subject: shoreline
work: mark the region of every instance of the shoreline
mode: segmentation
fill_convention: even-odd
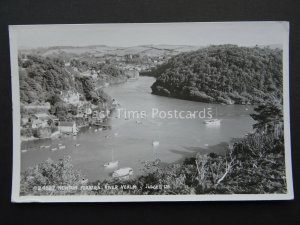
[[[41,138],[31,137],[27,137],[21,136],[20,138],[22,143],[23,142],[24,142],[36,140],[44,139],[46,138]]]

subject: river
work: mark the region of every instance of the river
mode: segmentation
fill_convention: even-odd
[[[153,77],[141,77],[137,80],[105,88],[105,92],[117,100],[121,105],[119,111],[115,111],[108,123],[113,129],[95,132],[94,129],[83,128],[77,136],[72,136],[54,140],[47,139],[22,142],[22,149],[28,149],[26,153],[21,153],[21,168],[23,172],[26,169],[50,158],[56,161],[66,155],[70,155],[75,168],[80,170],[87,176],[90,181],[101,180],[109,178],[112,170],[105,169],[103,165],[112,159],[112,152],[114,156],[114,159],[119,161],[119,168],[124,167],[131,167],[136,175],[141,174],[144,161],[151,161],[159,158],[162,162],[169,163],[180,161],[185,157],[191,156],[198,152],[204,153],[211,152],[221,153],[229,141],[233,139],[242,137],[247,133],[252,131],[253,120],[249,114],[253,112],[253,107],[244,105],[216,105],[164,97],[151,94],[151,86],[155,80]],[[183,115],[188,111],[202,111],[210,108],[214,115],[221,119],[221,126],[209,126],[203,123],[203,118],[197,117],[193,119],[189,118],[160,118],[154,113],[153,109],[165,112],[184,111]],[[133,118],[125,120],[124,116],[125,108],[126,112],[135,111],[144,112],[146,115],[144,119]],[[49,145],[56,148],[59,144],[63,144],[67,148],[52,152],[48,149],[40,149],[40,145]],[[158,141],[159,145],[155,148],[152,146],[153,140]],[[77,148],[75,144],[81,144]]]

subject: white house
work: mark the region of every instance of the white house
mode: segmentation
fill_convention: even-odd
[[[66,92],[61,92],[61,99],[65,102],[70,104],[77,105],[80,103],[80,94],[78,92],[68,91]]]
[[[31,128],[35,128],[44,127],[48,126],[48,125],[47,121],[43,121],[39,119],[35,119],[37,120],[33,120],[31,124]]]
[[[46,113],[37,113],[30,116],[29,120],[31,123],[31,127],[34,128],[44,127],[49,126],[48,123],[49,120],[53,118],[52,117]]]
[[[78,131],[77,127],[75,122],[74,121],[72,122],[60,122],[60,124],[58,126],[58,130],[62,133],[77,133]]]

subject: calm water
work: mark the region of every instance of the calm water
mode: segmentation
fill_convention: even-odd
[[[190,156],[196,152],[221,152],[226,144],[233,138],[243,137],[247,133],[252,131],[252,125],[254,121],[249,116],[253,111],[251,106],[233,105],[215,105],[175,99],[152,95],[150,87],[155,80],[150,77],[141,77],[136,81],[130,81],[124,84],[119,85],[106,88],[105,91],[114,98],[118,100],[122,107],[128,111],[145,111],[148,116],[144,119],[125,119],[123,113],[120,119],[116,111],[108,123],[113,129],[95,132],[94,129],[83,128],[77,137],[66,137],[55,140],[40,140],[25,142],[22,143],[22,149],[28,149],[27,153],[21,153],[21,166],[22,170],[41,162],[49,158],[56,160],[66,155],[70,155],[76,168],[81,170],[88,177],[90,181],[108,178],[112,170],[108,170],[103,167],[104,163],[111,161],[113,151],[114,153],[114,159],[119,161],[119,167],[132,167],[136,175],[142,173],[142,162],[146,160],[149,161],[159,158],[163,162],[169,163],[181,160],[183,157]],[[203,119],[164,119],[156,117],[152,118],[152,109],[156,108],[161,111],[199,111],[211,107],[214,117],[217,113],[218,118],[222,119],[220,126],[208,126],[203,123]],[[48,149],[40,149],[40,145],[51,145],[51,148],[57,147],[60,142],[67,148],[53,152]],[[156,148],[152,147],[153,140],[158,140],[160,145]],[[74,146],[79,143],[79,147]]]

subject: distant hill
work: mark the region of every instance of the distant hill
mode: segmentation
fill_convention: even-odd
[[[152,94],[204,102],[232,104],[254,104],[261,103],[268,99],[282,99],[282,50],[277,48],[273,49],[269,47],[239,47],[235,45],[221,45],[219,46],[211,46],[194,51],[180,54],[173,57],[166,63],[151,71],[157,78],[156,82],[152,85]]]
[[[21,50],[21,53],[31,54],[35,54],[40,55],[46,57],[46,56],[51,57],[57,57],[58,55],[63,56],[67,58],[78,57],[83,55],[93,57],[104,57],[105,55],[116,56],[122,56],[132,54],[139,54],[140,56],[144,56],[155,57],[167,55],[175,55],[183,52],[192,51],[200,48],[199,46],[177,45],[147,45],[128,47],[116,47],[101,45],[97,46],[87,46],[83,47],[63,46],[51,47],[47,48],[25,49]]]

